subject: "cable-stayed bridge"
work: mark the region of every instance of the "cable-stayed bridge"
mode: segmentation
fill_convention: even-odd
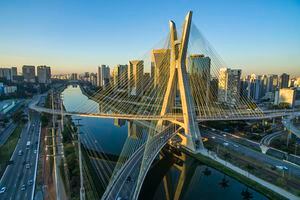
[[[147,76],[143,69],[148,60],[131,60],[126,68],[118,67],[113,83],[109,85],[104,84],[100,90],[93,93],[90,97],[100,104],[96,107],[88,102],[83,102],[71,111],[65,111],[52,108],[52,109],[37,106],[36,103],[31,104],[30,108],[37,111],[57,115],[67,115],[89,117],[134,120],[148,127],[147,138],[144,143],[137,143],[130,140],[126,141],[116,166],[114,168],[107,187],[102,199],[116,199],[121,196],[130,199],[137,199],[145,177],[154,159],[165,144],[173,137],[177,135],[182,139],[181,144],[191,152],[202,152],[204,148],[198,123],[205,121],[266,119],[291,115],[300,115],[300,110],[273,110],[263,111],[250,99],[245,97],[239,86],[240,71],[232,71],[224,70],[224,66],[226,66],[210,45],[192,23],[192,12],[189,12],[185,19],[181,33],[178,33],[174,22],[170,21],[170,33],[162,48],[151,50],[151,61],[148,61],[148,66],[151,66],[151,77]],[[129,176],[132,181],[127,182]]]
[[[30,105],[31,109],[38,112],[59,115],[71,116],[86,117],[98,118],[115,119],[133,120],[148,121],[154,121],[163,120],[173,122],[178,124],[182,122],[183,118],[182,114],[178,114],[174,115],[170,114],[167,114],[163,116],[159,115],[144,115],[130,114],[108,113],[90,113],[70,111],[62,111],[57,109],[53,110],[54,109],[38,106],[34,103]],[[223,121],[244,120],[267,119],[288,116],[292,115],[299,116],[300,114],[300,109],[281,109],[279,110],[269,110],[261,111],[261,115],[257,116],[253,116],[252,112],[248,111],[247,110],[239,113],[239,115],[226,115],[204,116],[197,116],[196,121],[200,122],[207,121]],[[177,120],[179,122],[174,122]]]

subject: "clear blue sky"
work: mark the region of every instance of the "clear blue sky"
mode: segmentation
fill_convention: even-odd
[[[119,63],[126,63],[130,59],[139,58],[168,34],[168,20],[172,19],[176,22],[181,24],[188,10],[193,10],[193,21],[221,56],[229,67],[242,68],[245,73],[276,73],[287,72],[300,77],[300,0],[204,0],[154,0],[150,1],[138,0],[133,1],[119,0],[72,1],[52,0],[0,0],[0,66],[16,66],[20,67],[24,64],[39,65],[43,64],[50,65],[55,73],[64,72],[71,72],[96,71],[96,67],[100,64],[108,64],[112,66]]]

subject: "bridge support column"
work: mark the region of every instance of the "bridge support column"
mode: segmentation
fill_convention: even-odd
[[[183,127],[185,132],[185,136],[183,141],[183,145],[193,152],[203,149],[203,145],[198,124],[196,120],[196,115],[194,101],[191,92],[189,79],[186,67],[186,60],[190,29],[192,16],[192,12],[189,12],[186,17],[184,22],[182,36],[179,42],[177,38],[177,33],[175,23],[172,21],[170,21],[170,35],[171,51],[170,70],[170,74],[164,99],[162,107],[161,114],[163,116],[172,110],[174,106],[174,101],[176,93],[176,85],[178,85],[178,89],[180,93],[180,97],[182,106],[183,118]],[[163,123],[162,120],[158,122],[158,126],[162,126]]]

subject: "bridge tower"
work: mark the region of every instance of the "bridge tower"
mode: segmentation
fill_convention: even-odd
[[[161,112],[161,116],[165,115],[173,109],[174,105],[174,101],[176,93],[176,85],[178,85],[178,89],[180,93],[181,104],[182,104],[183,123],[174,121],[174,123],[179,124],[184,128],[185,134],[182,138],[183,140],[183,145],[192,151],[197,151],[203,149],[203,145],[198,124],[196,121],[196,114],[194,100],[191,93],[189,78],[186,67],[186,60],[188,44],[189,39],[192,16],[191,10],[187,15],[184,22],[183,27],[182,35],[181,39],[177,39],[177,33],[175,23],[171,20],[169,24],[170,26],[170,39],[171,51],[170,70],[170,74],[164,99]],[[161,126],[163,124],[162,120],[158,122],[158,126]]]

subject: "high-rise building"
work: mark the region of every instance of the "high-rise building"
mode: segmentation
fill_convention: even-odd
[[[128,65],[119,65],[121,64],[117,65],[114,69],[113,75],[114,85],[115,87],[120,89],[121,88],[127,88],[128,76]]]
[[[130,95],[139,96],[143,94],[143,87],[144,81],[143,83],[144,71],[144,61],[142,60],[131,60],[133,61],[129,61],[128,70],[128,95]]]
[[[230,105],[236,105],[239,100],[240,86],[240,84],[241,70],[239,69],[221,68],[220,70],[218,86],[218,100],[220,103],[224,103]]]
[[[101,87],[106,88],[104,87],[108,86],[110,79],[110,69],[109,67],[105,65],[102,65],[98,67],[98,71],[97,76],[98,86]]]
[[[25,65],[22,68],[23,78],[24,76],[24,82],[33,83],[35,83],[35,66]]]
[[[193,54],[188,57],[188,72],[192,81],[198,85],[197,91],[196,91],[198,95],[200,95],[203,102],[201,103],[207,102],[209,98],[209,94],[210,76],[211,58],[207,57],[202,54]]]
[[[278,81],[278,75],[269,74],[271,75],[267,75],[268,82],[267,85],[267,92],[272,92],[274,93],[278,88],[279,79]]]
[[[260,96],[263,97],[266,95],[267,91],[268,79],[267,75],[262,75],[261,80],[261,87]]]
[[[12,80],[14,76],[17,76],[17,67],[12,67],[11,70],[12,76]]]
[[[171,53],[170,49],[153,49],[151,53],[151,77],[153,78],[154,86],[156,87],[157,85],[166,83],[169,77],[170,71],[170,59]]]
[[[289,75],[285,73],[283,73],[280,77],[280,83],[279,81],[280,87],[281,88],[288,88],[289,84]]]
[[[216,102],[218,99],[218,79],[215,77],[213,77],[210,82],[210,90],[209,88],[210,100],[212,102]]]
[[[97,74],[95,73],[90,73],[89,80],[89,81],[93,86],[97,86]]]
[[[78,74],[76,73],[72,73],[69,78],[71,80],[78,80]]]
[[[261,96],[261,91],[262,85],[261,76],[258,76],[254,74],[253,74],[248,78],[247,97],[249,98],[256,101],[260,100]]]
[[[0,68],[0,78],[3,78],[7,80],[7,81],[11,81],[13,77],[12,74],[12,69],[10,68]]]
[[[37,69],[37,74],[38,82],[44,84],[50,84],[51,82],[51,68],[48,66],[38,66]]]

